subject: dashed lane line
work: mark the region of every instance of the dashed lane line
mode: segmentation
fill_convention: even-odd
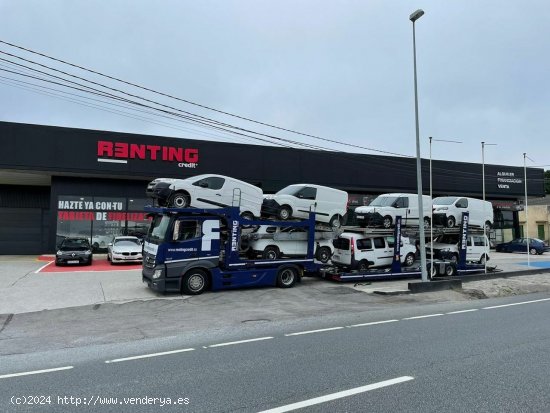
[[[338,327],[334,327],[322,329],[305,331],[286,334],[283,334],[288,337],[291,336],[295,336],[323,332],[337,330],[339,330],[345,328],[340,326]]]
[[[153,353],[129,357],[110,360],[105,361],[105,363],[116,363],[126,361],[141,359],[161,356],[174,354],[192,351],[196,350],[193,348],[187,348],[185,349],[181,349],[162,352],[157,353]]]
[[[72,366],[64,366],[66,367],[61,367],[48,369],[31,371],[25,372],[15,373],[3,375],[0,375],[0,379],[7,378],[23,376],[31,375],[48,373],[53,372],[67,370],[75,368]]]

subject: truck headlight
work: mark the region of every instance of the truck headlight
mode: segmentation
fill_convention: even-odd
[[[153,275],[153,279],[157,279],[161,277],[162,275],[162,269],[158,269],[154,271]]]

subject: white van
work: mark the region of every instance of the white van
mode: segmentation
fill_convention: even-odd
[[[422,221],[425,228],[429,228],[430,224],[432,203],[430,196],[423,195],[422,200],[424,213],[420,215],[418,201],[418,194],[402,193],[390,193],[388,194],[383,194],[374,199],[368,206],[362,206],[355,209],[356,218],[360,226],[364,227],[369,226],[381,226],[385,228],[391,228],[395,223],[396,216],[401,215],[403,226],[412,225],[418,225]]]
[[[338,228],[343,224],[345,215],[347,211],[348,196],[347,192],[324,186],[309,184],[296,184],[285,187],[273,195],[266,195],[262,207],[262,213],[268,216],[276,216],[283,221],[292,218],[308,218],[310,210],[316,212],[316,220],[320,222],[328,223],[331,227]]]
[[[343,233],[338,238],[333,241],[334,249],[332,257],[332,263],[338,266],[354,270],[356,269],[362,271],[372,267],[377,267],[390,266],[393,260],[394,244],[394,237],[370,236],[354,233]],[[414,264],[416,248],[409,238],[402,237],[400,260],[402,264],[409,266]]]
[[[220,208],[232,206],[240,206],[241,216],[249,218],[259,217],[263,200],[263,191],[254,185],[226,176],[210,174],[204,174],[184,179],[158,178],[149,183],[146,192],[147,196],[157,199],[160,205],[182,208],[192,207],[201,208]]]
[[[304,228],[269,226],[264,225],[258,227],[251,233],[246,236],[246,243],[249,257],[254,258],[260,255],[265,259],[277,259],[281,257],[304,257],[307,255],[308,237],[308,232]],[[314,257],[320,262],[325,263],[329,261],[331,257],[333,247],[332,243],[334,232],[315,232]]]
[[[469,225],[483,227],[484,224],[489,231],[493,224],[493,208],[491,202],[472,198],[453,196],[442,197],[434,198],[433,203],[433,219],[434,225],[442,225],[448,227],[452,227],[460,225],[462,221],[462,212],[469,212]]]
[[[457,234],[441,234],[433,240],[433,247],[434,259],[448,259],[454,262],[459,262],[459,240],[460,236]],[[467,239],[466,254],[466,262],[474,262],[482,264],[489,260],[490,244],[486,235],[485,238],[485,243],[483,234],[479,235],[474,235],[470,234]],[[431,258],[432,242],[426,244],[426,255],[428,259]]]

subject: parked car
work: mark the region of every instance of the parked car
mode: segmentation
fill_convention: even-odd
[[[314,211],[318,222],[328,223],[331,227],[338,228],[344,223],[344,217],[347,211],[348,196],[347,192],[325,186],[310,184],[296,184],[285,187],[273,195],[266,195],[262,207],[262,214],[268,216],[275,216],[282,220],[287,220],[291,218],[300,218],[304,219],[309,217],[309,212]]]
[[[494,216],[492,204],[490,202],[472,198],[452,196],[446,197],[433,198],[433,221],[434,225],[441,225],[447,227],[454,227],[460,225],[462,221],[462,212],[469,212],[469,225],[483,227],[484,224],[486,229],[490,230],[494,221]]]
[[[455,262],[459,262],[459,244],[460,234],[441,234],[435,238],[432,242],[426,244],[426,255],[429,260],[431,257],[431,251],[433,246],[433,251],[434,259],[448,259]],[[487,236],[485,236],[485,243],[483,234],[479,235],[475,235],[469,234],[467,238],[466,255],[466,261],[483,264],[490,259],[490,242]]]
[[[55,264],[56,266],[64,264],[80,264],[91,265],[93,258],[92,249],[88,239],[86,238],[76,238],[68,237],[61,242],[56,253]]]
[[[349,269],[363,271],[371,267],[379,267],[390,266],[393,260],[394,244],[394,237],[370,236],[354,233],[343,233],[333,241],[334,251],[331,260],[335,265]],[[415,262],[416,246],[406,237],[401,237],[401,251],[400,260],[402,264],[409,266]]]
[[[143,258],[142,253],[143,246],[139,238],[132,236],[119,236],[114,238],[112,242],[108,244],[107,260],[111,262],[111,264],[126,262],[136,262],[141,263]]]
[[[356,219],[361,227],[374,226],[381,226],[385,228],[390,228],[395,224],[396,216],[401,216],[403,226],[412,225],[418,225],[421,221],[425,228],[429,228],[430,224],[432,205],[431,196],[423,195],[422,199],[423,205],[423,213],[420,214],[418,198],[418,194],[398,193],[389,193],[383,194],[374,199],[368,206],[361,206],[355,209]]]
[[[527,252],[527,244],[529,239],[529,253],[533,255],[537,254],[540,255],[547,251],[549,251],[550,249],[549,245],[544,241],[534,238],[518,238],[511,241],[497,244],[495,248],[497,252]]]
[[[201,208],[220,208],[239,205],[242,216],[251,219],[260,215],[263,199],[263,191],[254,185],[226,176],[210,174],[204,174],[185,179],[157,178],[148,184],[146,192],[147,196],[157,200],[159,205],[180,208],[196,207]]]
[[[270,226],[259,226],[255,231],[247,236],[247,245],[249,249],[249,255],[253,258],[260,255],[265,259],[277,259],[283,257],[304,257],[307,253],[307,232],[302,228]],[[333,232],[315,232],[315,247],[314,256],[320,262],[325,263],[330,260],[332,253],[332,244]]]

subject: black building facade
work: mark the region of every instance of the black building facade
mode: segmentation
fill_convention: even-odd
[[[350,206],[362,205],[377,194],[392,192],[416,192],[416,159],[226,143],[90,130],[0,122],[1,151],[0,158],[0,254],[37,254],[54,251],[57,239],[70,235],[88,236],[100,250],[117,234],[142,233],[148,224],[142,207],[151,202],[145,198],[145,187],[150,180],[159,177],[184,178],[205,173],[222,174],[246,181],[261,187],[265,193],[272,193],[292,183],[313,183],[342,189],[350,193]],[[517,205],[524,196],[524,168],[501,165],[485,165],[486,196],[495,206],[496,226],[517,231]],[[482,164],[433,160],[432,167],[434,196],[455,195],[482,198]],[[528,195],[535,197],[544,196],[543,169],[527,168]],[[424,193],[429,194],[429,161],[424,158],[422,168]]]

